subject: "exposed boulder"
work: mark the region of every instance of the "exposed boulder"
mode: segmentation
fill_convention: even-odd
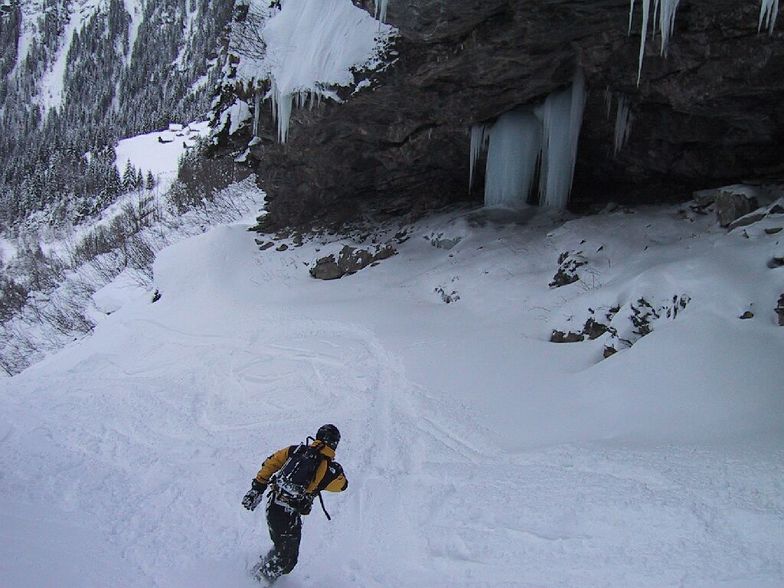
[[[570,343],[583,341],[585,338],[583,334],[569,331],[566,332],[558,330],[553,330],[551,336],[550,341],[556,343]]]
[[[319,108],[294,111],[287,145],[279,145],[269,136],[251,148],[247,164],[257,166],[268,195],[268,226],[307,224],[320,217],[338,220],[360,214],[364,208],[395,200],[399,209],[438,206],[447,202],[482,199],[482,162],[473,191],[469,191],[469,126],[490,122],[516,107],[534,104],[570,83],[577,67],[584,72],[588,94],[579,147],[572,199],[574,206],[607,198],[627,203],[683,196],[700,187],[724,185],[747,178],[781,178],[784,174],[781,146],[784,136],[784,26],[758,34],[759,2],[731,0],[693,0],[679,4],[668,55],[660,56],[659,38],[649,38],[639,86],[637,80],[640,22],[638,5],[629,35],[629,0],[529,0],[523,3],[500,0],[389,0],[387,20],[400,29],[389,67],[358,92],[343,91],[344,103],[326,102]],[[627,143],[615,153],[615,109],[623,97],[633,119]],[[250,138],[248,130],[236,134],[233,149],[245,149]],[[263,106],[261,128],[272,128],[270,108]],[[358,3],[373,11],[373,2]]]
[[[784,255],[775,255],[768,261],[767,266],[768,268],[773,269],[777,268],[784,267]]]
[[[448,292],[444,288],[443,286],[439,286],[434,289],[435,293],[439,295],[441,299],[444,303],[449,304],[460,300],[460,296],[457,290],[452,290]]]
[[[332,254],[318,259],[310,270],[310,275],[317,279],[327,280],[338,279],[352,274],[398,253],[391,245],[379,246],[373,251],[355,248],[345,245],[339,253],[337,258]]]
[[[551,332],[550,342],[565,343],[597,339],[607,335],[604,339],[603,357],[607,358],[621,350],[632,346],[640,339],[653,331],[657,322],[664,320],[675,320],[680,312],[690,303],[690,297],[685,295],[676,295],[664,302],[653,303],[641,296],[636,301],[620,306],[615,306],[604,311],[604,317],[598,321],[596,310],[588,308],[589,315],[585,322],[581,332],[555,329]]]
[[[583,251],[575,252],[564,252],[559,255],[558,261],[559,267],[557,271],[549,285],[552,288],[556,288],[571,284],[579,280],[580,277],[577,271],[580,267],[587,265],[588,261],[581,255]]]
[[[580,332],[569,331],[553,330],[550,339],[551,342],[560,343],[565,343],[578,342],[586,340],[594,340],[600,337],[606,333],[616,334],[615,329],[609,325],[621,307],[612,307],[605,312],[603,320],[607,323],[596,320],[596,312],[591,308],[588,309],[590,315],[586,320]]]
[[[748,226],[767,218],[772,218],[781,215],[784,211],[783,201],[779,200],[771,204],[748,212],[730,222],[726,227],[730,230],[740,227]],[[727,203],[735,197],[735,203],[741,203],[738,207],[734,204],[729,204],[724,211],[717,207],[717,212],[720,222],[723,214],[728,219],[735,214],[749,207],[755,206],[758,202],[756,194],[740,193],[731,194],[725,193]],[[776,227],[768,227],[763,230],[767,234],[776,234],[780,229]],[[746,198],[746,203],[742,203],[744,198]]]
[[[784,326],[784,294],[782,294],[778,301],[778,304],[774,311],[777,313],[779,326]]]
[[[758,212],[756,217],[748,214],[758,208],[759,204],[756,191],[745,186],[733,187],[723,188],[719,190],[715,200],[717,217],[720,226],[727,227],[746,226],[764,217],[767,212],[761,211]],[[747,219],[742,223],[735,222],[746,215],[752,217]]]

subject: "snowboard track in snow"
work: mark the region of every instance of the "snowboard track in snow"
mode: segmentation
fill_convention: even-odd
[[[548,292],[542,254],[555,258],[573,236],[564,228],[543,246],[544,227],[533,242],[514,242],[505,234],[495,242],[467,234],[453,253],[484,247],[482,271],[433,265],[450,254],[412,239],[411,248],[373,270],[330,285],[308,278],[301,261],[316,258],[315,242],[295,251],[258,253],[243,225],[215,230],[168,249],[156,265],[156,281],[164,295],[158,303],[130,302],[99,325],[95,334],[0,385],[0,493],[9,500],[0,505],[2,585],[253,586],[245,571],[270,546],[262,509],[248,514],[239,503],[263,459],[277,448],[302,441],[324,422],[335,422],[344,434],[337,456],[351,481],[347,493],[324,496],[334,521],[328,523],[317,508],[305,519],[300,564],[280,587],[489,586],[771,587],[784,578],[784,484],[780,479],[784,458],[782,447],[628,440],[581,423],[598,417],[588,409],[554,418],[548,406],[572,406],[562,396],[545,372],[569,353],[573,363],[557,370],[558,378],[587,379],[594,361],[590,347],[558,347],[540,340],[532,323],[528,338],[475,316],[476,307],[440,304],[431,297],[432,283],[457,274],[465,306],[494,279],[519,280],[519,251],[527,251],[543,289],[525,292],[524,306],[537,306]],[[538,443],[526,443],[550,424],[562,428]],[[412,264],[412,270],[395,274],[396,264]],[[398,284],[392,296],[382,297],[390,282]],[[610,371],[623,357],[599,364]],[[61,541],[44,540],[52,528]],[[645,350],[625,353],[630,362]],[[94,563],[86,578],[79,571]]]

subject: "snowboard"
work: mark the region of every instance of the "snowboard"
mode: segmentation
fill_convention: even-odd
[[[266,560],[262,557],[251,569],[251,576],[263,586],[270,587],[276,582],[277,578],[268,578],[262,573],[262,569],[266,562]]]

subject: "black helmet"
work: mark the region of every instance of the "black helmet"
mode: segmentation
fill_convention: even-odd
[[[331,424],[327,424],[320,427],[316,435],[316,439],[324,442],[325,444],[333,449],[336,449],[340,440],[340,433],[336,426]]]

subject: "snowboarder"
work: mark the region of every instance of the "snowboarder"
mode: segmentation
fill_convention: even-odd
[[[275,452],[264,461],[242,503],[246,509],[253,511],[261,501],[265,490],[270,487],[266,510],[268,528],[273,547],[254,568],[253,572],[257,579],[273,582],[281,575],[290,573],[297,563],[302,527],[301,515],[309,514],[316,495],[321,499],[320,491],[341,492],[349,486],[341,465],[334,460],[336,448],[340,440],[339,430],[333,424],[326,424],[319,428],[314,440],[308,436],[309,444],[293,445]]]

